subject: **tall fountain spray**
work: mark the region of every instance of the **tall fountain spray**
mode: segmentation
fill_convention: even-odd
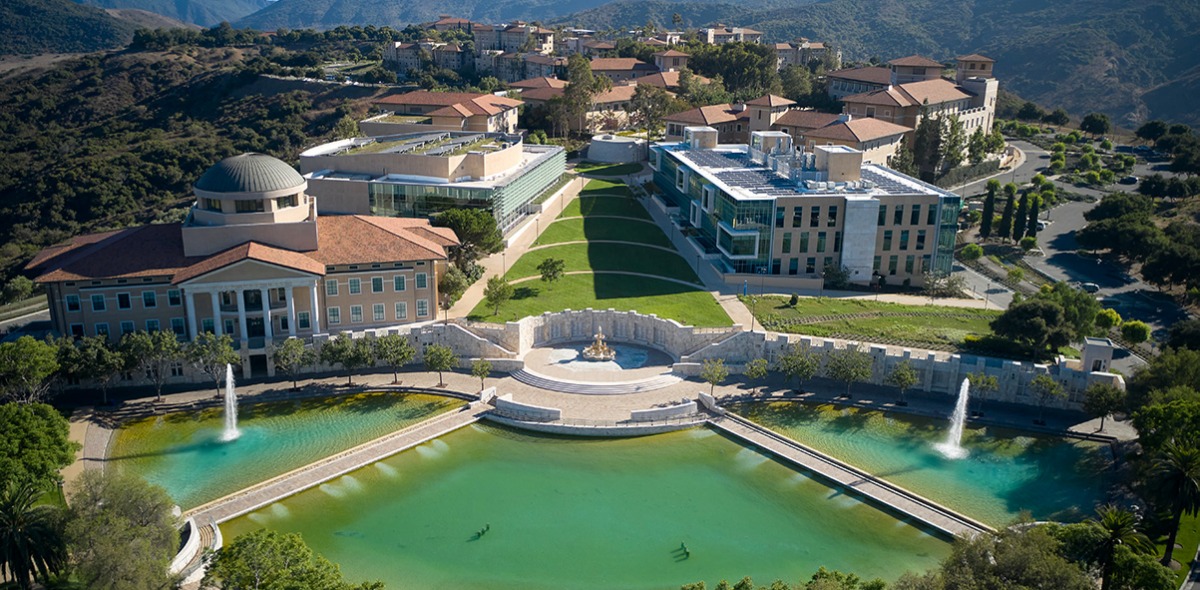
[[[964,379],[961,385],[954,411],[951,420],[951,426],[945,441],[934,446],[945,458],[958,459],[966,457],[969,453],[966,449],[961,446],[961,440],[964,428],[969,401],[969,388],[970,384],[968,379]]]
[[[228,363],[226,369],[224,404],[224,429],[221,438],[222,441],[232,441],[241,436],[237,426],[237,404],[234,379],[232,366]]]

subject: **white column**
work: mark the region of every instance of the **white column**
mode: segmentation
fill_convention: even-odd
[[[319,315],[318,294],[318,281],[311,286],[311,323],[312,333],[315,334],[321,333],[321,316]]]
[[[259,288],[260,296],[262,300],[263,317],[266,342],[271,342],[273,339],[273,330],[271,314],[270,310],[269,291],[267,288]]]
[[[247,342],[247,335],[248,331],[247,326],[246,312],[244,298],[244,291],[241,289],[235,289],[234,291],[236,299],[240,333],[239,331],[238,339],[243,343]]]
[[[288,330],[289,336],[294,337],[296,336],[297,328],[296,323],[296,316],[293,295],[293,287],[289,285],[284,288],[287,311],[288,325]]]
[[[213,313],[214,331],[215,335],[220,336],[223,334],[223,321],[221,316],[220,301],[220,292],[214,291],[210,293],[211,297]]]
[[[186,317],[190,338],[193,342],[197,338],[198,332],[198,325],[199,319],[196,315],[194,295],[190,290],[185,291]]]

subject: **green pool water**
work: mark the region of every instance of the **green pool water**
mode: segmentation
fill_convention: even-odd
[[[228,442],[219,441],[223,425],[223,410],[219,408],[151,417],[126,424],[115,433],[109,449],[109,466],[132,470],[150,482],[163,487],[182,508],[188,509],[358,445],[450,409],[462,406],[465,402],[436,396],[383,393],[370,393],[349,396],[247,405],[239,407],[240,439]]]
[[[389,589],[671,589],[702,579],[712,587],[717,581],[751,575],[758,582],[805,580],[820,566],[891,580],[907,570],[925,571],[949,553],[947,542],[705,428],[634,439],[584,439],[537,436],[486,425],[473,425],[221,525],[227,540],[262,527],[301,534],[315,550],[339,565],[350,580],[383,580]],[[691,555],[685,559],[678,548],[685,542]],[[489,532],[478,538],[475,533],[490,524]]]
[[[991,427],[965,429],[962,445],[970,451],[970,457],[958,460],[946,459],[931,446],[944,440],[949,421],[788,402],[740,404],[731,409],[754,421],[830,455],[993,526],[1007,525],[1027,509],[1034,517],[1070,521],[1092,516],[1094,505],[1102,500],[1110,483],[1111,453],[1107,445]]]

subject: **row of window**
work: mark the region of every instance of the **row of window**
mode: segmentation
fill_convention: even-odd
[[[105,312],[109,304],[109,297],[103,294],[98,293],[90,295],[91,308],[93,312]],[[142,291],[141,296],[143,309],[153,309],[158,307],[158,295],[156,291]],[[115,298],[117,309],[124,310],[132,310],[132,298],[131,293],[116,293]],[[66,311],[71,312],[81,311],[81,303],[80,296],[76,294],[69,294],[65,296]],[[167,294],[169,306],[176,307],[182,305],[182,293],[178,290],[170,290]]]
[[[348,295],[362,294],[362,280],[358,278],[350,278],[347,282]],[[407,277],[403,275],[394,275],[392,280],[394,292],[404,292],[407,288]],[[385,289],[385,282],[383,277],[372,277],[370,281],[371,293],[383,293]],[[326,296],[337,296],[339,292],[339,283],[337,279],[327,279],[326,284]],[[416,289],[428,289],[428,278],[427,273],[415,273]]]
[[[904,274],[913,275],[916,269],[917,255],[906,255],[904,263]],[[887,275],[895,275],[898,273],[899,261],[899,255],[892,255],[888,257]],[[920,266],[918,272],[923,273],[930,271],[931,259],[931,255],[920,256]],[[881,272],[882,256],[875,256],[873,263],[873,269],[876,274],[884,274]]]
[[[186,318],[177,317],[169,319],[171,331],[181,337],[186,337]],[[297,324],[299,330],[306,330],[311,328],[310,311],[297,312]],[[93,335],[100,336],[110,336],[110,324],[106,322],[100,322],[93,325]],[[121,336],[134,332],[138,329],[137,324],[132,321],[121,321],[119,325]],[[85,337],[85,325],[81,323],[70,324],[70,331],[73,337]],[[162,329],[160,321],[156,319],[145,320],[144,329],[148,332],[158,331]],[[213,318],[204,318],[201,322],[201,332],[215,332]],[[223,325],[224,334],[235,334],[235,320],[226,318]],[[288,316],[279,316],[281,330],[288,331]]]
[[[899,204],[892,207],[892,225],[902,225],[904,221],[905,205]],[[921,217],[922,204],[913,204],[909,212],[909,225],[920,225]],[[926,225],[934,225],[937,221],[937,206],[933,204],[926,205]],[[888,218],[888,205],[881,205],[879,209],[877,224],[879,226],[884,226]]]
[[[819,227],[821,223],[822,206],[816,206],[806,207],[798,206],[793,208],[790,228],[796,228],[805,227],[805,213],[807,209],[807,227]],[[826,227],[837,227],[838,205],[828,206],[826,218]],[[775,228],[784,228],[786,219],[786,207],[776,207]]]
[[[883,234],[883,251],[892,251],[894,230],[885,230]],[[908,250],[910,234],[910,230],[901,230],[899,240],[898,249],[902,251]],[[926,242],[927,230],[917,230],[915,250],[924,250]]]
[[[799,232],[799,240],[797,253],[804,253],[809,251],[810,241],[810,232]],[[816,253],[822,253],[826,252],[827,246],[827,231],[816,232]],[[783,234],[781,254],[789,254],[792,252],[792,242],[793,232],[785,232]],[[840,251],[842,244],[842,231],[835,231],[832,248],[832,252],[836,253]]]
[[[408,320],[408,303],[401,301],[394,304],[394,321]],[[352,305],[349,309],[349,323],[364,323],[363,305]],[[372,322],[378,322],[387,321],[385,304],[377,303],[372,305]],[[334,306],[327,308],[328,325],[337,325],[342,323],[341,308]],[[425,299],[416,300],[416,318],[429,318],[429,301]]]
[[[804,273],[812,275],[817,273],[817,257],[807,257],[805,263]],[[789,264],[787,274],[791,275],[795,275],[799,274],[799,258],[791,258]],[[771,273],[777,275],[782,274],[782,261],[779,259],[773,259]],[[830,256],[823,257],[822,269],[832,266],[834,263],[834,257]]]

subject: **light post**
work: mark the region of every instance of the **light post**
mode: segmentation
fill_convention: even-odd
[[[501,276],[503,276],[506,272],[506,251],[502,251],[502,269]]]

